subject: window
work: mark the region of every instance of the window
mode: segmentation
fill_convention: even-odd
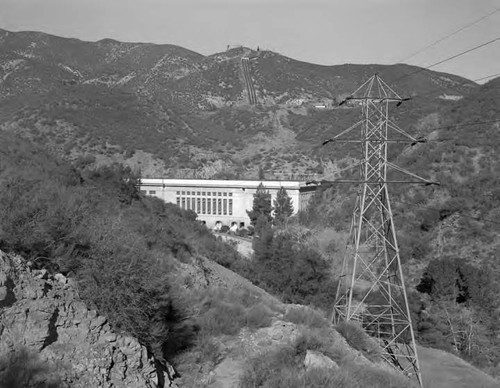
[[[212,195],[215,196],[218,194],[215,192],[213,192]]]
[[[182,195],[185,195],[185,191],[182,191]]]
[[[222,196],[222,193],[220,192],[218,192],[218,196]]]
[[[187,195],[191,195],[191,192],[189,191],[187,191]]]
[[[202,192],[201,195],[204,196],[206,195],[206,192]]]
[[[177,206],[181,207],[180,206],[180,197],[176,197],[176,202]]]
[[[201,212],[201,199],[199,198],[197,198],[196,208],[196,212],[199,213]]]
[[[231,199],[229,199],[229,215],[232,215],[233,213],[233,200]]]
[[[207,200],[207,214],[211,214],[211,200],[209,197]]]
[[[179,195],[180,195],[180,191],[176,191],[176,194]]]
[[[218,215],[221,215],[222,213],[222,199],[219,198],[218,201]]]
[[[215,214],[213,215],[217,214],[217,199],[213,198],[213,205],[212,214]]]
[[[204,198],[202,198],[202,208],[201,212],[202,214],[206,214],[206,199]]]
[[[223,214],[226,215],[227,215],[227,199],[224,198],[223,201]]]
[[[154,190],[150,190],[149,193],[151,195],[155,195],[156,193],[156,191]]]
[[[147,194],[147,191],[145,190],[140,190],[141,194]]]
[[[182,197],[181,207],[182,209],[186,209],[186,202],[185,200],[187,199],[183,198]]]
[[[189,198],[186,198],[187,206],[186,208],[189,210],[191,210],[191,198],[187,197]]]
[[[227,194],[231,197],[232,197],[232,193]]]
[[[224,191],[223,196],[227,196],[227,193],[225,192]]]

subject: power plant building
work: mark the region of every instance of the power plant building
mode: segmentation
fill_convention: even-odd
[[[264,187],[269,193],[273,205],[278,191],[281,187],[285,188],[293,204],[294,214],[305,209],[316,189],[316,185],[308,185],[301,181],[271,181],[249,180],[220,180],[186,179],[145,178],[140,180],[140,189],[143,194],[157,197],[168,203],[172,203],[184,209],[188,209],[196,212],[200,221],[204,221],[208,227],[213,227],[218,222],[228,226],[235,222],[247,226],[251,223],[246,210],[252,210],[254,196],[258,187],[262,183]]]

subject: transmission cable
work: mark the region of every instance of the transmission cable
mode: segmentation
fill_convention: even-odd
[[[491,44],[496,42],[500,40],[500,36],[496,38],[476,46],[444,59],[423,68],[418,69],[415,71],[406,75],[400,77],[392,81],[392,83],[394,83],[400,80],[413,75],[422,71],[428,70],[431,68],[444,63],[461,56]]]
[[[500,76],[500,73],[496,73],[498,74],[491,74],[493,75],[485,76],[477,79],[471,80],[474,82],[480,81],[485,79],[492,78],[499,76]]]
[[[478,23],[487,18],[500,11],[500,9],[495,9],[495,10],[470,23],[447,35],[439,39],[419,50],[415,52],[409,56],[398,61],[398,63],[401,63],[413,57],[445,40],[458,33]]]
[[[441,209],[437,207],[406,202],[405,201],[397,200],[392,199],[392,201],[400,205],[403,205],[415,207],[432,210],[435,210],[440,211]],[[489,219],[476,217],[467,215],[459,211],[456,211],[463,217],[473,219],[477,221],[482,221],[500,225],[500,222],[498,221],[493,220]]]

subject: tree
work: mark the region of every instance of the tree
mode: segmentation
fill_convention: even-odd
[[[247,209],[247,213],[251,221],[251,224],[255,226],[258,218],[262,215],[266,217],[269,223],[272,219],[271,213],[273,209],[271,203],[271,196],[268,190],[265,189],[263,184],[260,183],[253,197],[253,205],[252,210],[248,211]]]
[[[275,200],[274,201],[274,206],[275,216],[274,220],[275,224],[282,224],[286,222],[288,218],[292,215],[293,211],[293,207],[291,198],[289,197],[285,188],[281,187],[278,192]]]

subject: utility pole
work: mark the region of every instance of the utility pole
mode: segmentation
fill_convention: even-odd
[[[401,263],[395,228],[388,190],[388,183],[416,183],[435,184],[387,161],[387,148],[389,143],[409,143],[413,145],[426,140],[413,137],[395,125],[388,117],[390,104],[399,105],[408,99],[402,98],[383,81],[378,75],[374,75],[341,103],[352,103],[360,105],[362,109],[362,119],[333,138],[325,141],[323,145],[332,142],[360,143],[362,155],[360,162],[352,167],[359,167],[361,188],[358,194],[352,218],[349,237],[338,284],[333,312],[333,322],[352,321],[359,322],[368,334],[378,339],[382,350],[382,357],[391,365],[422,386],[422,381]],[[387,172],[388,167],[412,179],[388,181]],[[358,132],[360,137],[346,138],[345,135]],[[353,179],[344,183],[355,183]]]

